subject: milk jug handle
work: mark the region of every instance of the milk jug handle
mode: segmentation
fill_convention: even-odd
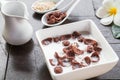
[[[29,18],[29,13],[26,5],[24,5],[26,4],[22,2],[25,8],[23,9],[25,9],[24,12],[24,18],[28,20]]]

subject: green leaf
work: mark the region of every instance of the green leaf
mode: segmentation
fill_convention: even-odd
[[[112,26],[112,31],[114,38],[119,39],[120,39],[120,26],[118,26],[114,24]]]

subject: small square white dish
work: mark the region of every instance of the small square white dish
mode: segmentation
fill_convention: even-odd
[[[116,65],[119,60],[119,58],[118,57],[109,44],[105,39],[95,24],[92,20],[83,20],[85,21],[81,21],[68,24],[64,25],[62,25],[50,28],[45,29],[41,29],[36,32],[36,35],[39,42],[41,48],[45,57],[46,63],[50,73],[53,79],[54,80],[82,80],[87,79],[101,75],[109,71]],[[53,54],[54,53],[50,52],[54,50],[54,47],[47,49],[45,49],[44,45],[42,45],[41,41],[46,38],[51,37],[55,37],[53,36],[60,35],[69,34],[73,32],[73,31],[77,31],[82,33],[83,32],[89,32],[89,36],[93,37],[98,43],[100,45],[102,49],[101,56],[101,61],[98,63],[97,64],[86,67],[81,68],[73,70],[62,72],[64,73],[58,74],[54,73],[54,69],[53,68],[50,64],[49,60]],[[56,47],[55,49],[57,49]]]

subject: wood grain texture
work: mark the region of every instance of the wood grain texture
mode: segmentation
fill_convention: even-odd
[[[3,27],[4,23],[4,20],[0,12],[0,80],[3,80],[4,78],[6,67],[8,54],[6,48],[5,40],[3,39],[2,34],[4,26]]]
[[[94,9],[96,10],[102,5],[102,1],[104,0],[92,0],[93,2]]]
[[[8,45],[8,47],[11,47],[10,54],[9,52],[10,57],[8,63],[9,63],[8,65],[6,80],[50,80],[50,79],[52,80],[48,71],[47,67],[45,63],[44,57],[42,53],[40,48],[39,47],[34,45],[33,41],[31,39],[31,41],[24,45],[20,46],[14,46]],[[49,77],[46,77],[47,76]]]
[[[4,77],[5,73],[7,62],[8,53],[7,52],[4,45],[0,44],[0,80],[4,80],[5,75]]]

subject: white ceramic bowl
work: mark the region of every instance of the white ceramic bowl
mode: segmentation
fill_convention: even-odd
[[[36,33],[37,38],[40,44],[40,46],[42,50],[46,60],[46,65],[47,63],[48,68],[53,79],[54,80],[81,80],[90,78],[98,76],[103,74],[111,70],[117,63],[119,59],[118,57],[109,44],[105,39],[95,24],[92,20],[83,20],[85,21],[81,21],[68,24],[64,25],[58,26],[51,28],[38,30]],[[41,41],[46,38],[49,37],[55,36],[58,35],[69,34],[73,32],[73,31],[77,31],[81,32],[85,31],[89,32],[89,35],[93,37],[98,43],[101,46],[102,50],[101,55],[102,57],[100,62],[96,64],[88,66],[89,67],[85,67],[77,69],[64,72],[60,74],[55,74],[52,66],[50,65],[49,60],[53,54],[51,52],[51,48],[47,49],[47,52],[46,50],[42,44]]]

